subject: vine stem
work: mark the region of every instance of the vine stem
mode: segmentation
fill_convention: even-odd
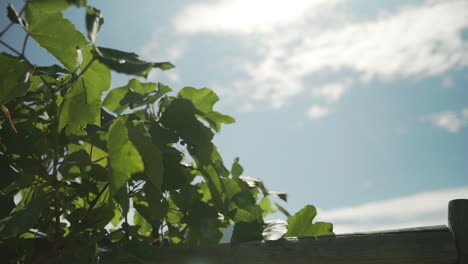
[[[26,33],[25,40],[24,38],[21,54],[23,58],[25,56],[25,52],[28,40],[30,35],[28,34],[30,33]]]
[[[5,29],[0,32],[0,38],[16,23],[12,22],[9,22],[11,23],[7,25]],[[25,4],[18,14],[18,16],[20,16],[24,13],[26,6],[26,4]]]
[[[19,134],[11,118],[11,116],[7,107],[3,105],[0,105],[0,108],[3,112],[9,124],[13,131],[17,134]]]

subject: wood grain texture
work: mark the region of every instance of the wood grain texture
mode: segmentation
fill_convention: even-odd
[[[456,244],[458,250],[459,258],[459,264],[468,264],[468,199],[459,199],[457,200],[452,200],[449,204],[449,227],[453,234]]]
[[[237,245],[223,244],[214,246],[195,248],[168,248],[160,249],[156,263],[173,264],[255,264],[260,263],[277,264],[281,263],[300,264],[334,264],[338,263],[357,264],[433,264],[456,264],[458,260],[455,242],[450,230],[445,226],[425,227],[367,233],[360,233],[315,237],[288,238],[271,242],[250,242]]]

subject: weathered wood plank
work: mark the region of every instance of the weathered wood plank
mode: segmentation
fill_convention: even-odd
[[[459,259],[459,264],[468,264],[468,199],[459,199],[457,200],[452,200],[449,204],[449,227],[452,232],[458,249]]]
[[[450,230],[445,226],[435,226],[431,227],[413,228],[390,231],[383,231],[371,233],[362,233],[315,237],[289,238],[271,242],[252,242],[235,245],[225,244],[207,247],[193,248],[164,248],[159,251],[157,263],[172,264],[255,264],[260,263],[277,264],[281,263],[302,264],[334,264],[338,263],[357,264],[436,264],[456,264],[458,260],[455,242]]]

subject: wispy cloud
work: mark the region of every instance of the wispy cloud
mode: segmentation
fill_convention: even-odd
[[[324,98],[327,103],[330,103],[338,101],[345,93],[349,88],[351,86],[352,82],[351,80],[347,80],[343,82],[338,82],[326,84],[320,87],[314,88],[311,93],[315,96]]]
[[[317,105],[312,105],[307,111],[307,115],[308,119],[313,120],[317,120],[321,119],[325,117],[329,114],[329,110],[325,107]]]
[[[456,133],[460,131],[460,129],[467,125],[468,121],[468,108],[465,108],[458,113],[451,111],[445,111],[431,114],[422,118],[423,121],[432,123],[433,125],[446,130],[452,133]]]
[[[389,229],[433,225],[447,224],[448,208],[448,204],[451,199],[468,199],[468,186],[456,188],[420,193],[413,195],[386,200],[370,202],[354,206],[327,210],[320,209],[318,215],[321,221],[329,221],[334,223],[336,233],[342,233]]]
[[[318,12],[307,12],[311,9],[321,9],[330,6],[332,6],[344,0],[292,0],[288,1],[250,0],[224,0],[216,2],[202,3],[193,4],[184,9],[173,21],[174,26],[179,32],[188,33],[217,33],[246,34],[262,32],[265,33],[272,33],[278,26],[282,26],[293,23],[302,18],[306,15],[310,17],[320,15]]]
[[[468,2],[464,0],[430,0],[418,5],[406,6],[396,11],[383,13],[367,20],[362,20],[346,10],[347,0],[315,0],[272,1],[225,0],[215,3],[208,3],[188,5],[173,21],[175,30],[180,34],[212,34],[217,35],[232,34],[248,42],[255,38],[258,58],[254,60],[249,57],[240,58],[234,53],[233,59],[243,72],[245,77],[233,80],[230,89],[236,91],[236,95],[244,101],[250,101],[256,106],[268,105],[274,109],[278,109],[309,88],[304,83],[305,78],[324,72],[347,71],[356,73],[354,83],[358,80],[391,80],[411,77],[416,78],[437,75],[456,67],[468,66],[468,41],[462,37],[462,32],[468,28]],[[318,89],[315,95],[323,96],[328,102],[337,101],[347,89],[332,87],[322,88]]]

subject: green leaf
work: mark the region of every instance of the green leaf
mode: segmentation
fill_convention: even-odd
[[[20,17],[18,13],[15,9],[11,4],[8,4],[7,7],[7,15],[11,22],[22,25],[25,28],[29,27],[28,26],[27,22],[24,18]]]
[[[279,204],[275,202],[274,205],[275,203],[276,208],[286,216],[289,217],[291,216],[289,212],[283,207]]]
[[[283,192],[273,191],[269,190],[268,193],[270,195],[278,198],[286,202],[287,202],[287,197],[288,197],[287,193]]]
[[[233,177],[237,177],[241,176],[244,170],[242,166],[239,163],[239,159],[237,156],[234,160],[233,165],[232,163],[231,173]]]
[[[142,235],[145,236],[150,236],[152,231],[152,227],[150,223],[140,214],[138,209],[137,207],[137,211],[134,214],[134,224],[138,226],[139,226],[138,232]]]
[[[186,143],[190,145],[191,153],[194,153],[201,164],[206,164],[210,162],[213,149],[212,139],[214,135],[211,130],[203,125],[195,116],[196,110],[192,102],[186,99],[176,99],[169,104],[161,117],[161,123],[167,128],[174,130]]]
[[[129,137],[139,152],[143,159],[144,163],[145,170],[144,172],[150,182],[159,190],[161,190],[161,186],[163,179],[164,167],[162,154],[158,147],[153,144],[149,133],[145,126],[142,122],[133,121],[133,123],[128,125],[128,129]]]
[[[315,207],[311,205],[306,205],[305,207],[294,215],[288,218],[288,231],[285,236],[290,237],[311,236],[315,236],[328,235],[333,234],[333,225],[330,223],[318,222],[314,224],[312,222],[315,217],[317,212]]]
[[[100,10],[93,7],[87,7],[86,20],[86,25],[88,33],[89,38],[93,44],[95,44],[97,39],[98,31],[99,33],[100,28],[104,22],[104,20],[101,14]]]
[[[146,184],[143,188],[145,196],[139,195],[133,197],[133,203],[135,208],[149,223],[154,224],[158,224],[164,218],[167,213],[169,206],[167,202],[162,196],[159,190],[150,184]]]
[[[136,79],[131,79],[126,86],[121,87],[112,89],[106,97],[104,101],[103,106],[109,110],[115,113],[120,114],[128,108],[129,106],[133,108],[142,105],[155,103],[154,102],[166,93],[172,90],[168,87],[159,83],[142,83]]]
[[[235,119],[229,116],[221,114],[212,110],[215,103],[219,100],[219,97],[211,90],[207,88],[198,89],[191,87],[185,87],[179,91],[178,96],[180,98],[190,100],[193,104],[201,118],[205,119],[215,131],[220,131],[222,123],[229,124],[234,123]]]
[[[10,212],[12,211],[15,206],[14,200],[12,196],[1,194],[0,195],[0,219],[4,218],[9,216]]]
[[[197,110],[203,113],[207,113],[212,111],[214,104],[220,99],[211,89],[207,88],[198,89],[191,87],[185,87],[179,91],[178,96],[180,98],[186,99],[191,101]]]
[[[119,190],[114,197],[114,198],[119,205],[121,206],[123,215],[127,215],[128,212],[130,207],[129,197],[127,189],[128,188],[124,185],[123,187],[119,189]]]
[[[29,229],[34,227],[42,211],[46,208],[53,197],[54,193],[52,190],[45,192],[40,194],[33,200],[21,209],[20,209],[9,216],[0,220],[0,237],[4,238],[19,235],[28,230]]]
[[[5,104],[11,100],[24,95],[29,89],[32,75],[32,67],[27,63],[23,61],[16,57],[14,57],[5,53],[0,53],[0,105]]]
[[[271,207],[271,202],[269,198],[268,197],[264,197],[260,202],[259,205],[263,212],[262,211],[262,216],[265,217],[270,213],[272,213],[277,212],[272,208]]]
[[[195,201],[192,208],[190,208],[189,214],[186,219],[189,229],[189,242],[193,245],[209,244],[213,244],[217,243],[222,236],[222,233],[218,230],[219,226],[218,220],[218,214],[217,210],[208,204],[199,201]]]
[[[262,232],[264,224],[263,222],[240,222],[235,224],[233,232],[231,239],[231,243],[238,243],[257,240],[261,240],[262,238]]]
[[[67,8],[70,5],[64,0],[50,0],[48,1],[28,1],[26,9],[26,18],[29,23],[28,32],[30,36],[34,38],[38,44],[44,48],[54,56],[68,69],[72,71],[77,68],[77,47],[83,47],[88,43],[84,36],[79,32],[71,22],[63,17],[61,11]]]
[[[55,79],[59,77],[61,73],[62,74],[70,74],[70,71],[56,64],[55,64],[51,66],[40,66],[36,67],[36,74],[41,75],[45,75],[50,76]]]
[[[143,161],[139,153],[128,137],[128,132],[123,118],[117,118],[109,128],[108,140],[109,162],[111,168],[110,185],[113,195],[123,186],[124,186],[127,180],[130,179],[131,175],[143,171],[144,168]]]
[[[59,168],[59,171],[64,178],[69,179],[73,179],[81,175],[84,176],[86,175],[86,169],[91,170],[91,161],[89,156],[85,150],[81,150],[72,153],[64,157],[64,158]]]
[[[73,134],[84,135],[84,130],[88,124],[100,125],[101,112],[101,98],[102,92],[106,91],[110,85],[110,73],[108,68],[96,61],[94,61],[83,75],[76,82],[71,89],[70,93],[64,98],[63,106],[59,118],[59,131],[66,127],[67,134]],[[90,51],[91,47],[87,47],[83,52],[84,65],[91,63],[92,55]]]
[[[134,53],[131,53],[109,48],[99,47],[96,51],[97,58],[103,63],[113,70],[117,72],[133,75],[140,76],[147,76],[152,68],[159,68],[162,70],[167,70],[175,67],[169,62],[156,63],[140,60],[138,55]]]

